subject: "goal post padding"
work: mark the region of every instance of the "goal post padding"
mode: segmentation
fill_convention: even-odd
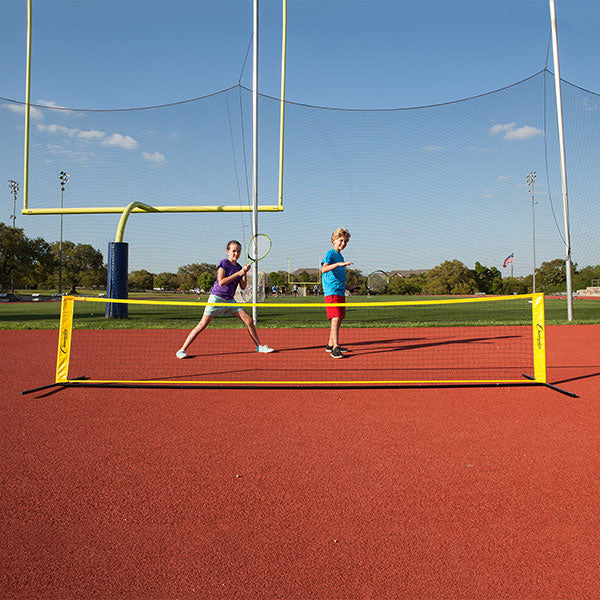
[[[107,291],[107,298],[121,299],[122,300],[128,299],[128,243],[124,242],[109,242],[108,247]],[[128,318],[128,305],[120,303],[108,303],[106,307],[106,317],[124,319]]]

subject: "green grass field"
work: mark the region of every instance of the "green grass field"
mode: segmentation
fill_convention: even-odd
[[[531,306],[527,300],[506,300],[495,302],[480,302],[464,304],[447,304],[416,306],[381,306],[381,302],[443,300],[442,298],[397,296],[376,296],[369,299],[363,296],[354,296],[347,299],[348,308],[344,327],[451,326],[518,325],[531,323]],[[75,302],[74,327],[80,329],[138,329],[143,328],[188,329],[194,326],[202,315],[203,306],[129,305],[129,319],[106,319],[104,302]],[[259,309],[259,327],[266,328],[327,327],[324,307],[301,308],[304,303],[323,303],[323,297],[269,298]],[[58,329],[60,302],[8,302],[0,304],[0,329]],[[600,323],[600,299],[579,298],[574,301],[574,324]],[[546,298],[546,324],[568,324],[566,299]],[[130,299],[144,298],[153,300],[194,302],[207,300],[207,296],[172,294],[165,295],[131,294]],[[210,327],[231,328],[244,327],[238,318],[213,319]],[[276,303],[296,303],[298,308],[268,307]],[[373,306],[352,308],[352,302],[368,302]]]

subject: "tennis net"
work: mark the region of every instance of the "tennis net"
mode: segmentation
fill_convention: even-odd
[[[124,320],[98,320],[105,312],[106,298],[62,297],[56,383],[126,384],[251,386],[272,385],[319,385],[330,386],[439,384],[546,383],[544,300],[543,293],[513,296],[380,302],[376,300],[348,302],[339,342],[349,350],[341,360],[332,360],[326,349],[329,327],[323,304],[301,300],[291,303],[268,302],[260,304],[258,333],[262,343],[276,349],[272,354],[258,354],[241,320],[235,317],[215,318],[187,350],[188,359],[180,360],[174,355],[202,315],[206,302],[133,300],[110,301],[128,303],[130,319]],[[238,305],[251,312],[251,304]]]

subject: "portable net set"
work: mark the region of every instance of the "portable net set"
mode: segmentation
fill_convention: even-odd
[[[205,330],[188,350],[189,359],[178,361],[174,354],[185,338],[188,329],[194,326],[206,302],[192,302],[128,300],[130,318],[143,325],[144,329],[115,329],[103,331],[72,328],[78,317],[88,317],[105,310],[105,301],[95,298],[63,297],[56,376],[57,383],[132,384],[280,385],[459,384],[546,382],[544,303],[542,294],[505,297],[393,302],[354,302],[348,305],[343,339],[348,351],[344,360],[332,360],[324,350],[323,303],[278,303],[261,305],[261,338],[277,351],[269,356],[257,353],[244,329],[237,326],[236,319],[219,321],[215,326]]]

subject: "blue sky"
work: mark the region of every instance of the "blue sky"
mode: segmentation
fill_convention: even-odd
[[[292,0],[288,1],[288,100],[326,106],[368,108],[417,106],[457,99],[492,90],[526,77],[544,67],[550,30],[549,8],[546,0]],[[79,108],[113,108],[154,105],[198,96],[236,84],[239,77],[252,30],[252,0],[105,0],[96,3],[85,0],[34,0],[34,56],[32,100],[49,100],[61,105]],[[594,0],[557,0],[562,77],[592,91],[600,89],[597,59],[600,42],[600,10]],[[24,98],[25,0],[3,0],[0,4],[1,43],[3,60],[2,96],[16,99]],[[281,3],[275,0],[260,0],[260,83],[262,92],[278,97],[281,32]],[[248,62],[242,82],[248,86],[251,82]]]
[[[423,106],[470,97],[516,82],[552,65],[552,55],[548,53],[550,18],[547,0],[470,1],[426,0],[292,0],[288,1],[287,100],[324,107],[371,109]],[[251,86],[251,55],[242,69],[252,30],[252,2],[248,0],[105,0],[99,3],[80,0],[34,0],[34,33],[32,79],[32,102],[81,109],[110,109],[157,105],[205,95],[239,83]],[[132,239],[160,238],[158,231],[173,228],[189,240],[169,244],[169,253],[153,247],[132,256],[132,267],[174,271],[179,264],[220,258],[221,253],[194,252],[198,229],[214,245],[219,236],[247,238],[248,217],[188,216],[157,222],[153,216],[134,216],[128,229]],[[600,91],[597,58],[600,54],[600,8],[591,0],[557,0],[561,77],[592,92]],[[343,215],[343,223],[353,227],[357,256],[349,256],[361,268],[426,268],[444,254],[413,255],[406,247],[373,249],[373,237],[389,238],[397,234],[365,218],[367,213],[387,223],[390,214],[366,209],[367,183],[358,180],[331,195],[339,202],[355,202],[355,212]],[[0,49],[4,58],[0,97],[24,100],[26,0],[3,0],[0,4]],[[260,92],[280,97],[281,4],[276,0],[260,0]],[[61,122],[58,117],[40,122],[39,134],[76,132],[90,136],[103,134],[103,145],[127,149],[135,140],[147,163],[174,162],[164,150],[129,133],[127,123],[119,127]],[[278,226],[273,214],[263,221],[278,238],[269,268],[286,268],[286,258],[292,253],[292,267],[313,265],[327,248],[325,232],[335,225],[337,216],[315,216],[323,249],[298,251],[307,236]],[[319,210],[317,186],[327,196],[334,180],[314,172],[299,174],[307,159],[300,151],[288,157],[290,185],[296,185],[292,213],[297,219],[305,195],[304,213]],[[90,240],[103,250],[116,228],[116,217],[99,217],[91,221],[68,216],[66,237]],[[527,235],[527,191],[523,177],[529,169],[538,172],[540,204],[550,192],[556,208],[560,206],[560,184],[554,179],[544,186],[544,164],[523,164],[524,175],[513,183],[524,205],[518,237]],[[488,238],[478,251],[469,252],[456,245],[448,248],[471,267],[474,259],[496,265],[515,248],[512,240],[494,245]],[[498,127],[496,140],[540,129],[540,123],[506,110],[505,118],[484,124],[487,133]],[[56,236],[56,218],[18,216],[17,223],[30,235]],[[65,158],[47,168],[72,171],[71,194],[76,194],[87,176]],[[540,205],[540,260],[556,258],[556,246],[553,242],[543,254],[545,215]],[[482,198],[513,176],[498,172],[478,193]],[[421,147],[431,155],[449,146],[449,130],[444,142],[422,139]],[[531,271],[525,247],[514,262],[517,275]],[[12,211],[7,190],[0,217],[5,223]],[[580,265],[600,260],[589,249],[580,254]],[[8,178],[21,179],[22,174],[11,160]],[[528,153],[512,145],[510,151],[515,162]],[[470,117],[458,115],[455,128],[466,127]],[[264,134],[270,155],[275,134]],[[405,222],[398,229],[404,237],[411,235]],[[272,172],[261,178],[271,186]],[[360,235],[367,222],[370,235]],[[448,237],[457,236],[449,224]]]

